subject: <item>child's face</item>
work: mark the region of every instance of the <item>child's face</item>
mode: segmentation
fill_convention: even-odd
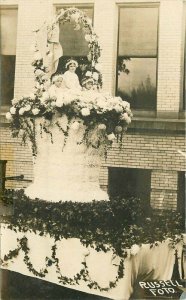
[[[84,72],[86,69],[86,64],[83,64],[79,65],[79,66],[82,72]]]
[[[58,78],[55,82],[55,86],[60,87],[61,87],[63,80],[62,78]]]
[[[91,82],[87,82],[85,86],[85,87],[87,90],[91,90],[93,87],[93,83]]]
[[[71,72],[75,72],[76,68],[76,65],[74,64],[70,64],[69,67],[69,71]]]

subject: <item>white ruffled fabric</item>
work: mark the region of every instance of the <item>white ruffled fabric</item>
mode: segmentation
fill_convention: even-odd
[[[53,139],[53,143],[51,143],[50,135],[43,132],[41,137],[40,132],[40,125],[41,119],[37,119],[36,124],[37,156],[34,162],[34,182],[29,187],[25,189],[25,194],[31,198],[39,198],[48,201],[57,202],[62,201],[85,202],[90,202],[94,200],[100,201],[101,200],[109,200],[108,194],[100,188],[99,181],[99,173],[101,161],[101,157],[98,150],[87,149],[87,147],[83,144],[77,144],[82,141],[85,126],[81,123],[80,124],[79,129],[75,130],[70,126],[67,140],[64,146],[65,137],[62,131],[55,125],[50,126],[50,130],[52,133]],[[63,129],[66,130],[68,121],[66,115],[61,118],[56,118],[53,122],[58,121]],[[72,119],[71,124],[74,123]]]

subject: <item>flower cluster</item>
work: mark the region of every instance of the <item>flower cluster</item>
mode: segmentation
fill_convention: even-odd
[[[33,47],[32,45],[32,50],[34,53],[34,58],[32,62],[32,66],[34,67],[35,82],[35,93],[39,96],[41,96],[43,92],[47,90],[49,88],[50,84],[50,80],[48,74],[47,74],[49,70],[48,71],[48,66],[43,64],[43,58],[38,48],[37,42],[36,41]],[[47,49],[47,54],[50,55],[50,51],[48,50]]]
[[[35,94],[34,93],[30,93],[32,94],[22,96],[20,99],[18,99],[14,98],[12,101],[12,105],[9,112],[7,112],[6,117],[7,119],[12,121],[24,115],[25,116],[31,115],[30,116],[34,115],[38,115],[39,111],[39,102],[38,102]]]
[[[14,99],[12,102],[12,106],[6,116],[12,123],[12,130],[17,132],[17,135],[22,135],[23,131],[28,132],[28,128],[29,126],[29,140],[32,135],[32,140],[35,135],[34,128],[30,124],[28,125],[28,121],[40,117],[52,120],[54,115],[58,115],[59,117],[65,114],[70,122],[73,129],[78,130],[79,126],[79,122],[82,122],[86,127],[84,138],[82,142],[85,142],[87,146],[91,146],[99,148],[99,146],[111,143],[124,133],[131,122],[132,115],[129,103],[123,100],[119,97],[113,97],[92,91],[83,91],[78,94],[73,93],[70,90],[60,95],[60,97],[53,96],[51,97],[49,92],[44,92],[41,98],[33,94],[22,97],[19,101]],[[28,134],[24,134],[24,139],[28,136]],[[49,122],[48,127],[52,124]],[[92,140],[92,136],[94,136],[94,140]]]

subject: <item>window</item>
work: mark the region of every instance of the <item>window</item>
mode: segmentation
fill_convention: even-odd
[[[14,95],[14,84],[15,72],[16,50],[17,25],[17,9],[13,8],[1,8],[0,13],[0,26],[1,30],[0,41],[1,48],[0,49],[0,64],[1,70],[0,91],[0,104],[4,106],[6,105],[10,105]]]
[[[60,35],[59,39],[63,49],[63,56],[59,59],[59,63],[57,72],[64,72],[63,68],[67,59],[72,57],[76,59],[79,63],[82,60],[87,60],[87,55],[89,51],[88,46],[88,44],[85,39],[85,34],[81,29],[79,30],[74,30],[74,25],[72,22],[68,22],[60,25]],[[93,23],[93,12],[94,14],[93,6],[82,6],[76,5],[75,7],[83,11],[92,21]],[[62,8],[67,8],[72,6],[59,6],[55,9],[58,11]]]
[[[117,95],[121,96],[125,100],[129,101],[132,109],[153,110],[156,108],[157,63],[157,46],[158,24],[158,7],[153,5],[147,7],[140,5],[142,6],[130,6],[132,7],[125,6],[119,8],[119,21],[118,44],[117,76]]]
[[[184,29],[185,40],[184,55],[184,73],[183,88],[183,110],[185,110],[186,108],[186,3],[184,3],[184,22],[185,22],[184,26],[185,24]]]
[[[182,214],[184,217],[185,220],[186,207],[185,206],[185,197],[186,193],[185,195],[186,179],[186,173],[184,171],[180,171],[179,173],[178,171],[178,187],[177,204],[177,208],[178,212]]]
[[[151,180],[151,171],[149,170],[140,169],[128,168],[116,168],[113,167],[109,168],[109,193],[112,197],[113,196],[131,197],[132,196],[137,197],[142,199],[146,199],[150,202]]]

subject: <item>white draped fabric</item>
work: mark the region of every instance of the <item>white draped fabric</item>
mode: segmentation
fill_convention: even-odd
[[[31,198],[41,198],[39,199],[55,202],[63,201],[84,202],[89,202],[95,200],[108,200],[108,194],[100,188],[99,181],[99,173],[101,161],[101,157],[96,149],[91,148],[88,149],[85,144],[81,143],[83,138],[85,127],[79,119],[79,128],[73,129],[73,121],[72,119],[65,145],[65,135],[56,124],[48,127],[52,134],[53,143],[51,143],[51,135],[44,132],[40,135],[40,125],[41,119],[36,119],[36,125],[37,156],[34,160],[34,182],[29,187],[25,189],[25,194]],[[63,130],[67,130],[68,123],[67,116],[60,117],[52,121],[57,122]]]
[[[169,246],[169,240],[161,243],[157,246],[150,249],[150,245],[144,243],[136,255],[129,255],[124,262],[124,277],[120,279],[115,287],[106,292],[95,289],[90,289],[85,281],[82,280],[79,285],[65,285],[66,287],[79,290],[84,292],[98,295],[118,300],[125,300],[129,299],[133,291],[133,287],[136,280],[139,275],[141,280],[171,280],[175,259],[175,250]],[[103,288],[108,287],[110,281],[114,281],[118,273],[118,269],[120,258],[115,256],[111,250],[106,253],[97,251],[90,247],[86,247],[81,244],[79,239],[72,238],[70,239],[63,239],[57,242],[57,247],[56,254],[59,260],[59,265],[61,269],[62,275],[72,278],[76,274],[82,270],[82,262],[86,262],[90,279],[97,282]],[[17,245],[17,238],[27,237],[30,250],[29,254],[30,260],[36,270],[44,269],[46,264],[45,257],[51,257],[51,248],[55,240],[48,235],[44,236],[40,236],[32,232],[20,233],[16,233],[12,230],[8,229],[5,224],[1,224],[1,259],[11,250],[15,249]],[[24,262],[24,254],[21,250],[19,255],[15,258],[2,265],[2,268],[12,271],[18,272],[24,275],[35,277],[27,268]],[[57,284],[60,284],[58,279],[55,265],[48,267],[48,272],[44,280]],[[182,245],[178,243],[177,247],[178,253],[178,257],[181,257]]]

